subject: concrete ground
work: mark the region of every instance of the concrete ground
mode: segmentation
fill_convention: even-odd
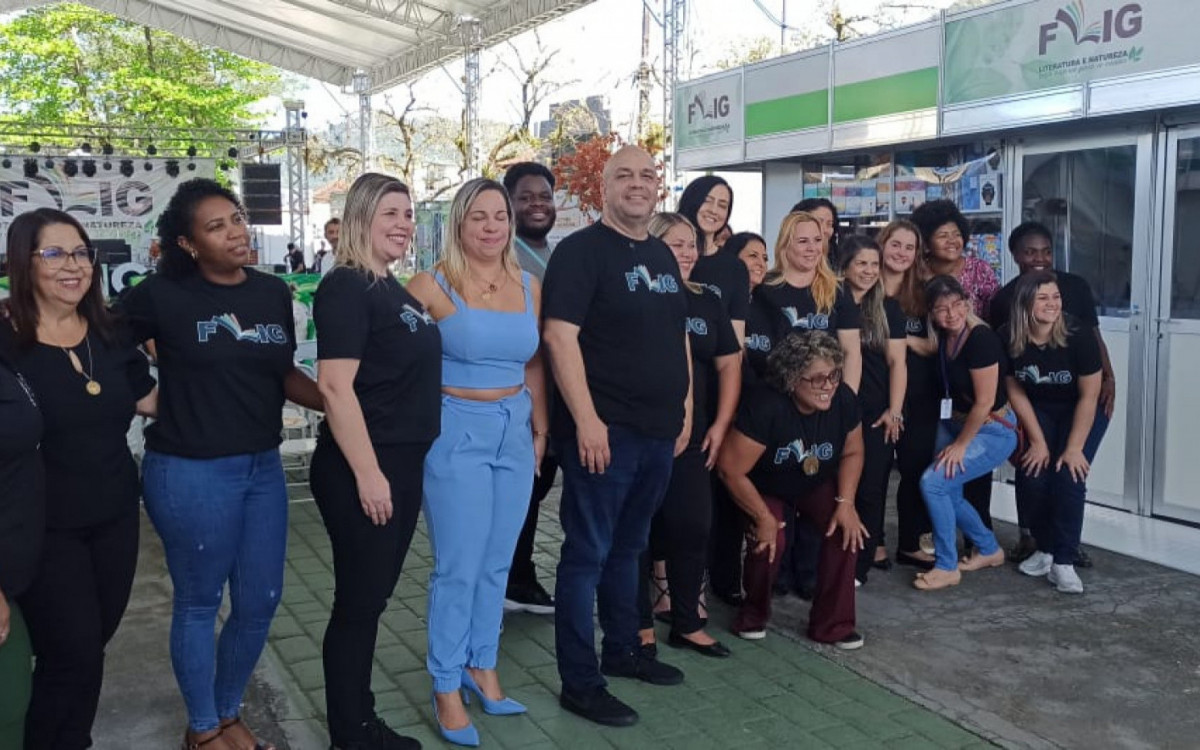
[[[793,597],[778,598],[772,633],[763,642],[743,642],[724,632],[731,613],[714,607],[713,631],[735,650],[727,661],[661,647],[662,658],[686,671],[685,685],[667,689],[614,679],[612,690],[640,710],[643,722],[631,729],[599,728],[562,711],[557,704],[552,619],[519,614],[506,619],[500,670],[508,691],[531,708],[524,717],[490,717],[474,712],[485,747],[526,748],[656,747],[917,748],[949,747],[1192,748],[1200,745],[1200,639],[1193,624],[1200,620],[1200,590],[1193,576],[1094,550],[1095,568],[1082,574],[1089,591],[1078,598],[1059,595],[1044,582],[1023,577],[1011,567],[971,575],[956,589],[925,594],[909,588],[909,570],[875,571],[859,595],[859,622],[868,646],[848,655],[803,640],[808,605]],[[327,747],[319,645],[333,591],[329,544],[314,504],[301,500],[292,505],[286,589],[268,646],[247,695],[245,715],[249,723],[281,749],[314,750]],[[145,522],[139,571],[130,608],[109,650],[105,688],[93,737],[100,748],[177,748],[185,721],[168,656],[170,590],[157,537]],[[429,679],[424,670],[426,586],[431,557],[422,527],[380,631],[374,682],[381,716],[428,747],[447,747],[436,734],[429,705]],[[549,584],[561,537],[554,494],[544,508],[537,557]],[[999,529],[1007,545],[1012,529]]]

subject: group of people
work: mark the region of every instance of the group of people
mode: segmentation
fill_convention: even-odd
[[[268,748],[240,718],[242,696],[282,594],[288,497],[278,448],[285,400],[324,414],[309,472],[312,492],[331,541],[336,589],[322,648],[329,737],[338,750],[418,748],[376,715],[371,676],[377,629],[423,511],[434,554],[428,600],[430,704],[439,733],[452,744],[479,745],[469,702],[498,717],[527,710],[502,688],[497,662],[504,611],[553,614],[562,707],[596,723],[627,727],[638,713],[607,690],[606,676],[678,685],[685,675],[658,658],[655,620],[670,622],[667,645],[725,659],[732,651],[708,632],[707,592],[736,605],[735,635],[762,639],[781,578],[813,599],[807,635],[845,650],[859,647],[854,594],[872,569],[891,567],[882,525],[891,468],[899,470],[897,562],[921,568],[912,584],[923,591],[956,585],[963,573],[1004,563],[986,508],[991,471],[1012,454],[1019,466],[1017,496],[1029,554],[1019,569],[1071,592],[1083,591],[1075,568],[1087,474],[1112,407],[1111,375],[1086,282],[1051,270],[1051,233],[1026,223],[1009,240],[1023,275],[999,293],[992,269],[963,253],[968,224],[949,201],[932,202],[877,234],[837,237],[837,211],[827,201],[802,201],[781,223],[771,269],[763,236],[729,231],[733,188],[716,176],[689,184],[675,213],[655,213],[660,178],[650,155],[624,146],[605,165],[601,219],[552,246],[554,176],[541,164],[516,164],[501,182],[471,179],[454,196],[440,260],[403,286],[389,269],[410,251],[414,228],[411,191],[394,177],[368,172],[351,185],[342,219],[325,230],[335,253],[313,300],[319,362],[315,381],[296,368],[291,296],[284,281],[248,268],[251,240],[236,196],[210,179],[184,182],[159,219],[162,256],[157,272],[108,309],[87,232],[71,215],[43,208],[15,218],[7,236],[12,293],[0,322],[0,701],[0,748],[88,748],[102,682],[104,653],[129,599],[137,555],[139,496],[163,544],[174,591],[169,653],[188,716],[184,749]],[[532,558],[540,505],[560,471],[563,540],[553,597],[538,581]],[[124,436],[135,413],[152,418],[140,475]],[[226,588],[232,608],[213,640]],[[595,609],[604,633],[599,656],[594,647]]]

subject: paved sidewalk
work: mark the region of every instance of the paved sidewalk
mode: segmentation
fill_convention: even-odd
[[[563,711],[557,703],[558,679],[554,660],[552,618],[520,614],[506,618],[499,669],[507,692],[530,707],[529,714],[519,717],[491,717],[472,710],[485,747],[500,748],[716,748],[771,747],[804,748],[989,748],[982,738],[842,667],[835,659],[775,632],[759,643],[741,641],[726,634],[730,612],[713,612],[713,629],[734,651],[734,657],[719,661],[660,645],[662,658],[686,671],[686,682],[679,687],[654,687],[627,680],[612,680],[611,691],[637,708],[643,718],[636,727],[624,729],[601,728]],[[279,716],[289,727],[305,726],[311,737],[322,732],[324,704],[320,644],[333,594],[329,542],[314,503],[293,504],[287,575],[282,605],[272,629],[267,667],[279,669],[285,691]],[[427,538],[420,525],[394,597],[382,620],[376,655],[374,683],[380,716],[402,732],[418,737],[428,748],[446,745],[436,733],[430,707],[430,680],[424,668],[426,589],[432,559]],[[560,540],[554,503],[544,507],[536,557],[548,585]],[[290,746],[307,750],[310,746],[293,739]]]

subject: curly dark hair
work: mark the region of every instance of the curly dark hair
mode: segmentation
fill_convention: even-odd
[[[233,192],[211,179],[197,178],[181,183],[157,222],[161,253],[158,271],[168,278],[183,278],[198,272],[198,263],[179,243],[180,238],[192,239],[196,207],[204,200],[213,197],[225,198],[241,210],[242,204]]]
[[[941,227],[949,223],[954,223],[958,228],[965,242],[970,233],[970,227],[967,220],[953,201],[946,199],[940,199],[924,203],[916,208],[911,215],[911,221],[918,227],[926,254],[930,252],[932,236]]]
[[[733,189],[725,179],[715,175],[704,175],[697,178],[687,185],[680,197],[676,211],[687,219],[695,227],[699,228],[698,214],[710,192],[718,185],[723,185],[730,193],[729,210],[729,216],[732,216],[733,206]],[[698,248],[703,255],[707,253],[707,239],[702,232],[698,236]],[[719,234],[728,224],[728,219],[725,224],[714,234]]]
[[[503,177],[503,185],[506,191],[511,195],[514,191],[518,182],[523,178],[529,176],[543,177],[548,183],[552,191],[555,187],[556,180],[551,170],[541,163],[525,161],[514,164],[508,168]]]
[[[1017,226],[1010,234],[1008,240],[1008,247],[1011,254],[1016,255],[1018,249],[1026,237],[1033,236],[1040,236],[1047,240],[1053,246],[1053,236],[1050,230],[1045,224],[1035,221],[1026,221]]]
[[[32,347],[37,342],[37,328],[40,316],[35,290],[35,263],[33,257],[40,243],[42,231],[52,225],[67,225],[76,230],[85,246],[91,247],[92,243],[85,229],[76,218],[65,212],[50,208],[37,208],[17,216],[9,226],[6,239],[8,269],[11,287],[10,296],[4,303],[14,328],[17,344],[22,348]],[[88,322],[89,328],[107,342],[111,342],[113,337],[113,319],[105,305],[103,289],[104,275],[98,261],[93,262],[91,283],[77,307],[78,313]]]
[[[818,330],[791,333],[776,345],[768,357],[766,366],[765,379],[770,385],[785,395],[790,395],[794,390],[797,380],[817,360],[827,360],[833,362],[835,367],[842,368],[844,361],[844,352],[837,339],[828,333]]]

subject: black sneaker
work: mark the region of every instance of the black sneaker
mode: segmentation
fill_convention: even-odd
[[[834,643],[835,648],[845,651],[856,650],[863,647],[865,640],[858,632],[852,632]]]
[[[552,597],[537,581],[525,584],[510,584],[507,590],[504,605],[504,612],[526,612],[539,615],[554,614],[555,610],[555,603]]]
[[[1076,548],[1075,558],[1073,564],[1077,568],[1089,568],[1093,567],[1093,562],[1086,550],[1081,546]]]
[[[603,687],[599,687],[581,695],[573,693],[564,688],[561,693],[559,701],[561,706],[568,711],[597,724],[616,727],[626,727],[636,724],[640,716],[635,710],[612,695]]]
[[[353,741],[332,746],[337,750],[421,750],[421,743],[416,739],[399,735],[377,716],[361,725],[361,735]]]
[[[684,682],[684,675],[681,670],[666,664],[653,657],[648,657],[640,650],[626,656],[601,660],[601,673],[608,676],[633,678],[655,685],[676,685]]]

